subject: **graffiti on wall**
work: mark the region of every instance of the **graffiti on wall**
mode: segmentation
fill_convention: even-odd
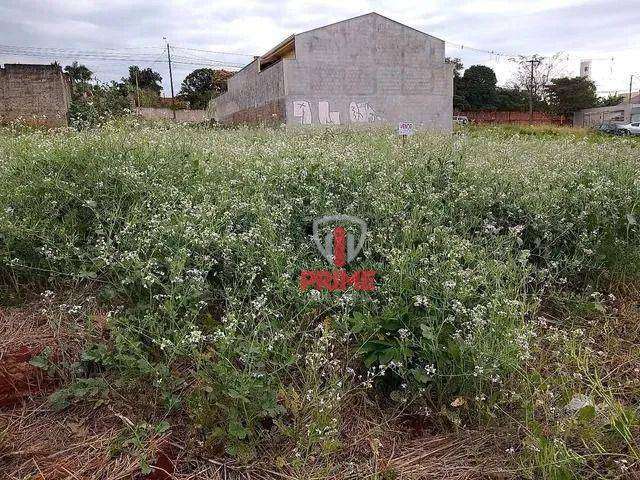
[[[352,101],[349,105],[349,113],[351,122],[356,123],[372,123],[380,120],[379,115],[378,117],[374,108],[370,103],[366,102],[358,103]]]
[[[320,101],[318,104],[318,112],[319,120],[320,124],[329,124],[340,125],[340,117],[339,112],[330,112],[329,102],[325,101]]]
[[[375,108],[368,102],[350,102],[348,106],[349,116],[350,123],[372,123],[382,120],[380,116],[376,113]],[[331,107],[329,101],[318,101],[318,122],[323,125],[340,125],[340,111],[331,111]],[[309,125],[313,123],[313,117],[311,103],[305,100],[297,100],[293,102],[293,116],[300,119],[300,124],[305,125]]]
[[[301,118],[301,124],[306,125],[312,123],[312,116],[310,104],[308,101],[293,101],[293,115],[297,118]]]

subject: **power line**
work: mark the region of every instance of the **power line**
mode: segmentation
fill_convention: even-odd
[[[81,58],[101,60],[126,60],[130,59],[137,60],[149,60],[154,57],[151,55],[128,55],[124,54],[118,55],[101,55],[79,54],[55,52],[40,52],[16,50],[11,50],[0,47],[0,53],[13,56],[25,56],[41,58],[55,57],[62,58]]]
[[[257,55],[243,53],[239,53],[219,51],[215,51],[202,49],[189,48],[185,47],[173,46],[170,48],[175,49],[200,52],[209,53],[219,54],[232,55],[241,56],[252,57],[259,56]]]
[[[493,50],[487,50],[473,47],[466,45],[448,41],[444,40],[445,44],[447,44],[457,48],[461,50],[467,50],[482,53],[484,53],[500,57],[511,58],[525,57],[525,55],[513,54],[508,54],[500,52]]]
[[[5,52],[14,52],[26,55],[29,54],[48,54],[52,56],[57,55],[68,55],[97,58],[126,57],[147,57],[153,54],[142,51],[138,52],[123,52],[116,48],[104,48],[100,50],[92,49],[59,48],[57,47],[37,47],[8,45],[0,44],[0,48]],[[240,54],[229,52],[216,52],[201,50],[205,52],[223,55],[246,56],[251,56],[246,54]],[[181,55],[183,56],[199,60],[211,60],[203,56],[197,56],[186,53]],[[188,49],[179,47],[181,50],[197,50],[195,49]],[[142,47],[140,48],[148,49],[153,47]],[[171,46],[172,50],[178,47]]]
[[[69,48],[25,46],[6,45],[0,44],[0,53],[9,54],[15,52],[24,56],[36,56],[36,54],[51,56],[58,56],[66,58],[77,57],[101,59],[113,58],[118,59],[124,58],[138,61],[143,57],[147,57],[151,54],[144,52],[124,52],[117,48],[105,47],[99,50],[93,49],[90,50]],[[492,50],[487,50],[447,41],[445,43],[458,49],[490,54],[498,57],[513,58],[521,57],[524,55],[508,54]],[[176,46],[171,46],[172,50],[190,51],[220,55],[237,56],[254,58],[258,55],[243,53],[210,50]],[[244,66],[244,64],[216,59],[210,59],[205,57],[186,54],[181,54],[176,56],[181,56],[188,60],[196,60],[205,63],[220,63],[229,64],[235,66]],[[144,47],[123,47],[123,49],[131,50],[157,48],[157,47],[146,46]]]
[[[536,57],[536,55],[510,54],[493,50],[482,49],[444,40],[445,44],[452,46],[460,50],[465,50],[492,55],[498,57],[503,57],[512,61]],[[606,61],[613,62],[620,56],[620,52],[625,52],[629,50],[635,50],[635,47],[627,47],[625,48],[619,48],[615,49],[618,53],[615,55],[592,57],[582,54],[580,55],[563,52],[563,55],[567,57],[567,60],[581,60]],[[538,56],[537,56],[537,58],[543,58]]]
[[[164,48],[163,48],[159,55],[156,58],[151,64],[147,65],[147,68],[150,68],[162,58],[164,54]]]
[[[0,54],[19,57],[27,57],[45,59],[63,59],[84,60],[92,62],[140,63],[152,61],[153,56],[94,56],[67,54],[55,54],[45,53],[23,52],[8,51],[0,48]],[[242,68],[244,64],[209,59],[200,61],[188,58],[182,58],[172,63],[194,66],[209,67],[221,67],[225,66],[231,68]],[[167,63],[167,60],[158,60],[162,63]],[[157,63],[158,59],[152,62]]]
[[[56,47],[18,46],[0,44],[0,53],[7,54],[14,54],[35,57],[38,53],[42,59],[46,56],[57,56],[65,58],[77,57],[97,59],[123,59],[135,61],[146,61],[151,54],[144,51],[157,48],[152,46],[126,47],[101,47],[101,49],[84,49]],[[495,50],[479,48],[472,46],[444,40],[446,44],[457,49],[486,54],[511,60],[529,58],[529,55],[507,53]],[[193,64],[223,64],[241,68],[245,63],[210,58],[183,53],[175,57],[181,56]],[[189,52],[198,52],[219,55],[254,58],[256,55],[245,53],[211,50],[177,46],[171,46],[171,50],[179,50]],[[615,56],[592,58],[592,60],[613,60]],[[584,58],[584,54],[580,56],[567,54],[570,58]]]
[[[245,64],[230,62],[222,60],[210,59],[194,57],[184,56],[178,55],[174,55],[172,49],[172,58],[174,58],[185,63],[199,64],[226,65],[237,67],[243,67]]]
[[[158,48],[156,47],[126,47],[118,48],[104,47],[100,49],[81,49],[75,48],[53,47],[18,46],[12,45],[0,44],[1,48],[24,51],[47,52],[82,54],[98,54],[102,55],[125,54],[132,54],[123,52],[121,50],[145,50]],[[134,54],[148,55],[143,51],[139,52],[131,52]],[[114,52],[116,53],[110,53],[109,51]]]
[[[22,47],[0,44],[0,54],[15,56],[23,56],[37,58],[48,58],[83,59],[95,61],[138,62],[149,62],[154,58],[154,54],[145,52],[121,52],[114,49],[110,52],[95,50],[85,50],[41,47]],[[192,55],[179,55],[176,63],[199,66],[226,66],[234,68],[239,68],[245,66],[243,64],[225,60],[201,57],[197,57]]]

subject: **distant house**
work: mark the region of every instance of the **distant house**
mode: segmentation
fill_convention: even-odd
[[[636,92],[631,92],[631,101],[630,103],[635,104],[640,104],[640,91]],[[622,103],[629,103],[629,92],[626,93],[621,93],[622,101]]]
[[[346,125],[414,123],[416,128],[450,131],[452,127],[452,99],[453,93],[452,66],[445,62],[445,45],[444,41],[375,13],[364,15],[288,37],[261,57],[257,57],[228,80],[228,91],[211,102],[210,108],[216,120],[222,123],[262,123],[294,125]]]
[[[602,107],[581,110],[575,113],[573,121],[574,126],[581,126],[588,127],[604,123],[623,123],[640,122],[640,92],[631,92],[631,102],[629,102],[629,93],[620,93],[621,99],[619,104],[614,106]]]
[[[32,124],[51,126],[63,126],[68,124],[68,113],[71,95],[70,81],[67,75],[63,73],[60,66],[56,65],[26,64],[6,64],[0,68],[0,123],[7,123],[19,120]]]
[[[616,106],[602,107],[580,110],[574,114],[573,125],[581,127],[588,127],[604,123],[621,123],[640,122],[640,98],[638,103],[632,103],[624,102]]]

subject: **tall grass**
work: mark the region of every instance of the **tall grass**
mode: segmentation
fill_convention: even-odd
[[[371,390],[396,401],[439,409],[464,400],[475,413],[503,400],[503,382],[529,358],[533,316],[545,291],[606,272],[621,279],[636,276],[640,267],[638,144],[629,138],[594,141],[572,136],[527,136],[477,132],[447,136],[416,134],[403,146],[392,132],[296,131],[245,129],[224,130],[124,122],[95,131],[25,132],[0,132],[0,273],[7,283],[98,281],[101,301],[111,306],[110,341],[85,355],[101,369],[148,388],[148,396],[189,414],[213,449],[224,448],[233,455],[249,455],[268,431],[294,437],[304,452],[336,447],[341,405],[354,392]],[[366,220],[370,232],[356,266],[378,271],[376,292],[301,292],[296,281],[301,270],[325,267],[309,236],[314,217],[346,213]]]

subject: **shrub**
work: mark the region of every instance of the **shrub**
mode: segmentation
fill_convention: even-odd
[[[103,124],[110,120],[124,116],[130,113],[131,103],[128,96],[128,90],[125,85],[114,82],[109,84],[85,85],[83,91],[75,94],[70,106],[69,113],[70,125],[74,128],[80,130],[98,126]]]

